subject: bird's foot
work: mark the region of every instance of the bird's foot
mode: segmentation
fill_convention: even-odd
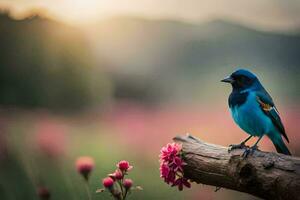
[[[229,145],[228,152],[230,152],[235,149],[242,149],[247,148],[249,147],[244,144],[246,143],[242,143],[240,144],[233,144]]]
[[[249,148],[249,147],[245,149],[244,153],[242,155],[243,158],[247,158],[249,154],[250,155],[251,155],[255,152],[254,151],[258,150],[258,147],[255,145],[253,146]]]

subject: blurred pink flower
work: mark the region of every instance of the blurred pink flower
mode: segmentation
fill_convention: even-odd
[[[41,151],[43,153],[49,156],[50,157],[57,157],[65,154],[66,146],[66,128],[62,125],[53,121],[43,120],[45,121],[42,121],[37,124],[36,133],[36,142],[38,147]]]
[[[82,157],[79,157],[76,161],[76,168],[79,173],[87,180],[88,180],[90,174],[93,169],[95,164],[94,163],[94,159],[90,157],[86,156]]]
[[[228,109],[225,104],[214,104],[213,108],[202,105],[196,106],[192,104],[184,106],[180,106],[175,104],[170,104],[166,106],[147,106],[131,101],[123,100],[118,102],[101,114],[101,120],[111,129],[110,135],[115,141],[123,144],[131,151],[135,151],[143,158],[153,159],[157,156],[155,152],[159,151],[162,146],[167,143],[174,133],[184,133],[188,132],[199,138],[221,145],[227,146],[235,141],[239,141],[243,139],[244,135],[243,131],[235,124],[231,117]],[[297,124],[300,115],[299,109],[299,105],[293,105],[286,107],[278,105],[282,115],[282,119],[291,142],[289,145],[294,152],[299,148],[299,137]],[[276,151],[272,143],[266,139],[262,141],[261,149]],[[153,140],[144,138],[150,136],[153,138],[160,138],[159,141],[153,142]],[[220,137],[220,134],[231,136],[229,137]],[[142,154],[138,151],[143,148]],[[215,121],[219,121],[217,127]],[[113,137],[112,132],[115,134]]]
[[[123,172],[125,172],[130,170],[134,167],[130,165],[128,161],[123,160],[121,161],[117,164],[117,167]]]
[[[183,190],[183,186],[190,188],[191,186],[187,179],[184,177],[183,168],[184,163],[181,157],[181,150],[182,146],[180,144],[174,143],[170,143],[161,149],[160,160],[160,175],[164,180],[167,184],[171,184],[171,186],[177,186],[180,191]]]
[[[49,189],[43,186],[39,186],[37,189],[37,194],[41,200],[49,200],[51,195],[49,190],[47,190]]]

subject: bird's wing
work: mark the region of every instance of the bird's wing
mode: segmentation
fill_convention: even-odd
[[[265,91],[259,91],[261,92],[256,92],[257,96],[257,100],[259,103],[264,113],[268,116],[269,116],[275,126],[288,142],[289,142],[289,140],[285,131],[284,127],[280,118],[279,113],[273,102],[273,101],[270,95]]]

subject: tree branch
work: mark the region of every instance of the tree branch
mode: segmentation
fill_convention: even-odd
[[[178,143],[182,143],[184,159],[187,164],[184,168],[184,173],[186,177],[198,183],[201,183],[218,187],[222,187],[238,191],[247,193],[266,199],[277,199],[300,200],[300,158],[288,156],[282,154],[257,151],[245,158],[241,156],[244,150],[239,149],[228,152],[228,148],[226,147],[206,143],[190,135],[185,136],[176,136],[173,140]]]

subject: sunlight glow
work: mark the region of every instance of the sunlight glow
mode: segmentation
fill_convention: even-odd
[[[110,4],[110,1],[106,0],[64,0],[58,5],[56,7],[57,10],[60,10],[60,15],[66,19],[71,21],[74,20],[80,22],[88,20],[95,19],[101,16],[101,11],[105,10]]]
[[[264,30],[298,30],[300,22],[299,18],[300,1],[279,1],[282,3],[274,4],[274,0],[254,0],[250,1],[230,0],[213,0],[209,1],[205,0],[185,0],[187,1],[171,0],[164,1],[158,0],[0,0],[0,9],[9,7],[12,14],[17,18],[22,18],[26,12],[37,11],[47,16],[55,18],[62,21],[76,24],[91,23],[107,18],[115,16],[135,16],[158,19],[173,19],[199,23],[216,19],[224,19],[244,24]]]

